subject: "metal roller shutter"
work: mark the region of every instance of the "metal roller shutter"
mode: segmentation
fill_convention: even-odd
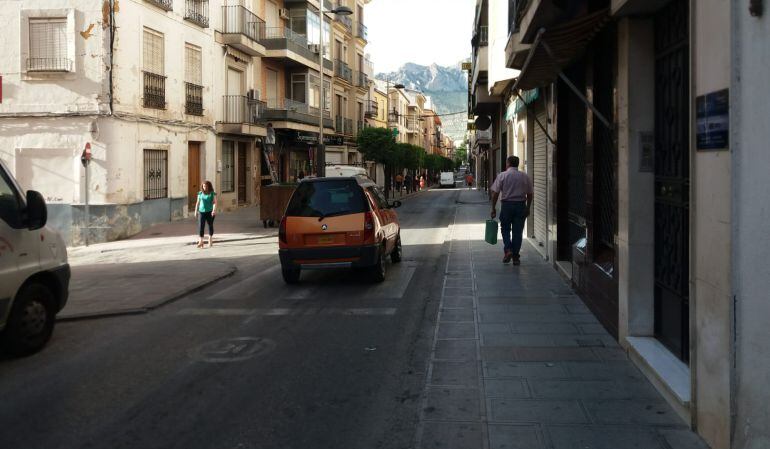
[[[533,172],[534,194],[533,209],[532,213],[534,221],[534,234],[536,242],[542,247],[545,247],[547,236],[547,137],[540,127],[536,124],[534,128],[534,151]],[[545,127],[547,123],[546,112],[544,107],[541,102],[537,102],[535,110],[537,119]]]
[[[326,163],[328,164],[332,164],[339,165],[343,164],[343,153],[339,152],[335,152],[329,151],[327,149],[326,156]]]

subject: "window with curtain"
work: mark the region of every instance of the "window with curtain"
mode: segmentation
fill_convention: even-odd
[[[67,71],[71,70],[71,62],[67,56],[67,37],[66,32],[67,18],[31,18],[29,21],[29,58],[27,62],[27,66],[28,70],[62,70]]]
[[[144,28],[143,35],[143,70],[155,74],[160,75],[164,75],[164,36],[163,34],[148,28]]]
[[[202,55],[200,47],[187,43],[185,45],[185,80],[189,83],[197,85],[202,85]]]

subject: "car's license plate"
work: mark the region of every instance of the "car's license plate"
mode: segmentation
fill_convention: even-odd
[[[318,239],[318,243],[321,244],[327,244],[335,242],[333,236],[319,236]]]

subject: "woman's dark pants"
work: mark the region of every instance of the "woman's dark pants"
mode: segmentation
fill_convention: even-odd
[[[213,226],[214,218],[211,212],[199,212],[199,236],[202,238],[204,235],[205,224],[208,223],[209,233],[210,236],[213,236],[214,230]]]

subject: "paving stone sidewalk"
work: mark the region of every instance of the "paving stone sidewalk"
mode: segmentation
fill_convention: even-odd
[[[483,241],[484,223],[490,213],[482,192],[466,191],[461,194],[451,238],[438,323],[416,443],[418,448],[471,449],[707,449],[706,445],[692,432],[630,361],[626,354],[555,271],[528,242],[524,242],[521,266],[502,265],[502,245],[492,246]]]

